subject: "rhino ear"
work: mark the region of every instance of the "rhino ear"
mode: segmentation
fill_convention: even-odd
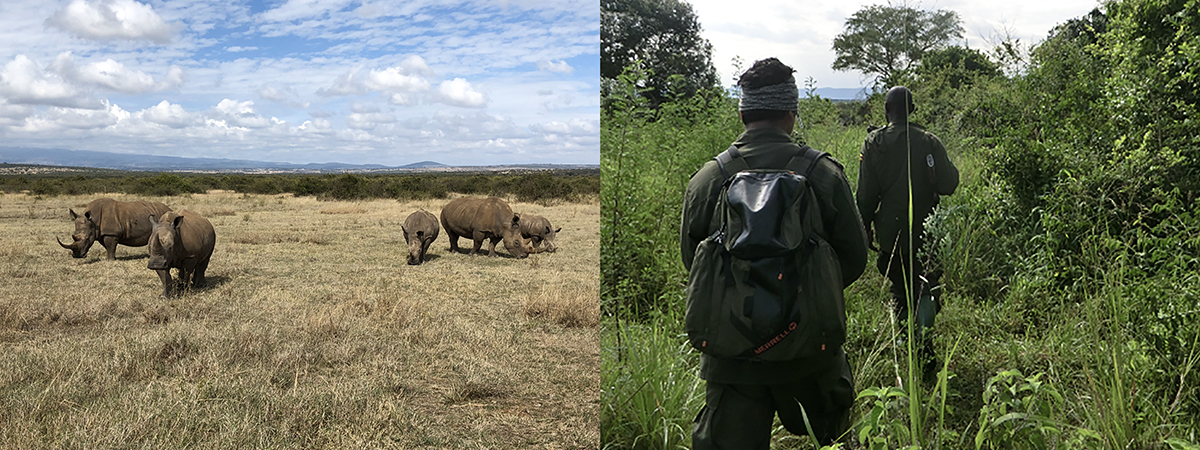
[[[148,217],[150,222],[152,226],[157,227],[159,222],[158,223],[158,218],[156,215],[150,214]]]
[[[514,214],[512,221],[512,225],[514,228],[519,227],[519,225],[520,219],[518,214]]]
[[[560,232],[562,228],[561,227],[557,229],[556,228],[555,233],[556,233]]]
[[[419,238],[423,237],[424,235],[424,231],[417,231],[416,233]]]
[[[72,210],[74,209],[69,209],[69,212],[72,218],[72,219],[76,219],[80,216],[75,212]]]
[[[178,228],[180,225],[183,218],[183,216],[181,215],[177,215],[173,220],[172,224],[174,228]]]

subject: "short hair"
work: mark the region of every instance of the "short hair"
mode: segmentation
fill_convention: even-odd
[[[773,56],[756,62],[739,77],[737,85],[743,89],[754,89],[787,82],[795,71],[792,67],[786,65]],[[781,120],[786,118],[788,112],[796,112],[797,108],[787,110],[770,110],[758,109],[741,111],[741,117],[743,124],[766,120]]]
[[[897,114],[903,113],[904,117],[916,111],[916,107],[913,98],[912,92],[906,86],[895,86],[888,90],[885,96],[885,113]]]
[[[769,110],[758,109],[756,110],[749,110],[741,111],[741,119],[744,125],[759,121],[767,120],[772,121],[781,120],[786,118],[788,113],[795,111]]]
[[[744,89],[753,89],[785,82],[792,76],[794,69],[784,64],[776,58],[772,57],[757,61],[745,72],[739,77],[738,86]]]

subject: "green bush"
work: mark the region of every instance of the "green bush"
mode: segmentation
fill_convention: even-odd
[[[36,195],[84,195],[94,193],[120,192],[150,196],[167,196],[200,193],[215,189],[246,193],[272,195],[290,192],[295,195],[344,200],[358,200],[374,198],[391,198],[400,200],[446,198],[450,191],[473,195],[517,196],[519,201],[548,202],[552,200],[581,201],[600,192],[600,177],[597,170],[560,170],[498,174],[445,174],[363,175],[359,174],[291,175],[224,175],[216,176],[192,174],[122,175],[131,172],[105,171],[99,176],[75,175],[42,175],[31,181],[25,177],[0,177],[0,192],[15,192],[27,190]]]

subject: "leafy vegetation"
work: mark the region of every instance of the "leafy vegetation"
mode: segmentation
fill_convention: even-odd
[[[688,97],[717,85],[717,72],[711,61],[712,45],[700,35],[701,25],[690,4],[680,0],[601,0],[601,62],[602,91],[611,89],[616,78],[621,75],[626,67],[638,61],[644,62],[646,70],[639,81],[640,93],[655,105],[679,97]]]
[[[869,75],[874,75],[877,84],[892,86],[901,84],[911,76],[911,71],[920,66],[926,53],[946,47],[953,38],[961,38],[964,32],[957,12],[944,10],[926,11],[904,5],[872,5],[863,8],[846,20],[845,31],[834,38],[833,47],[836,57],[832,67],[836,70],[857,70]]]
[[[14,193],[24,191],[43,196],[106,193],[124,193],[148,196],[166,196],[203,193],[210,190],[226,190],[249,194],[268,194],[293,193],[297,195],[339,200],[358,200],[380,198],[407,200],[442,199],[452,192],[470,195],[514,196],[522,202],[547,202],[553,200],[578,201],[597,195],[600,189],[600,178],[598,170],[567,170],[508,173],[442,173],[373,175],[369,174],[279,175],[152,173],[108,171],[88,171],[84,172],[56,170],[37,175],[0,175],[0,192]]]
[[[933,51],[908,81],[919,106],[914,119],[941,137],[962,173],[959,192],[944,199],[929,223],[928,250],[939,254],[946,291],[935,334],[935,351],[945,359],[935,380],[921,379],[888,314],[886,281],[872,269],[846,291],[849,336],[846,346],[860,391],[852,431],[842,440],[853,448],[1196,448],[1200,419],[1200,231],[1200,73],[1200,0],[1130,0],[1108,3],[1090,14],[1064,22],[1033,48],[1025,65],[1014,69],[1012,59],[992,59],[1019,46],[1010,41],[991,53],[957,50]],[[735,139],[741,130],[733,100],[724,92],[710,91],[654,109],[638,98],[635,65],[604,100],[620,107],[606,111],[602,121],[602,288],[604,362],[601,437],[606,448],[686,448],[692,419],[702,404],[702,381],[689,378],[699,357],[685,347],[682,326],[684,274],[678,251],[678,219],[683,190],[691,173]],[[883,121],[881,98],[841,106],[810,95],[798,105],[805,124],[796,137],[844,162],[852,186],[857,178],[856,157],[869,124]],[[777,448],[811,448],[811,441],[776,428]],[[652,358],[622,358],[622,350],[641,346]]]

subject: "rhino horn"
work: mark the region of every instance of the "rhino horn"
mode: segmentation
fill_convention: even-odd
[[[60,246],[66,249],[74,249],[74,246],[65,244],[62,243],[60,238],[56,237],[56,242],[57,240],[60,245]]]

